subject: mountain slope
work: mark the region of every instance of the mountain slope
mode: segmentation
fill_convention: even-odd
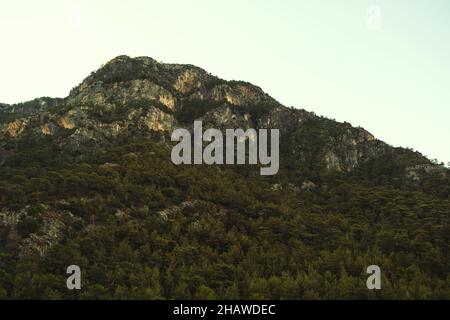
[[[253,84],[237,81],[224,81],[195,66],[164,64],[147,57],[133,58],[121,56],[110,61],[88,77],[64,99],[42,98],[22,105],[0,106],[0,297],[13,298],[424,298],[449,297],[450,187],[448,170],[432,163],[418,152],[390,146],[376,139],[366,130],[327,119],[301,109],[286,108]],[[280,173],[272,177],[261,177],[255,166],[174,166],[170,160],[170,133],[177,127],[191,128],[194,119],[202,119],[205,128],[280,128]],[[80,265],[86,276],[82,292],[65,291],[65,268],[72,264]],[[384,272],[383,291],[373,293],[365,288],[365,267],[378,263]]]

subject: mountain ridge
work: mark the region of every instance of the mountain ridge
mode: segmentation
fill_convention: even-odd
[[[278,102],[258,87],[242,81],[225,81],[196,66],[185,64],[165,64],[148,57],[131,58],[123,55],[111,60],[92,73],[77,86],[71,90],[68,96],[62,99],[40,98],[27,103],[4,107],[4,114],[8,113],[11,120],[16,114],[15,122],[0,124],[1,135],[15,138],[24,132],[35,114],[42,113],[44,117],[51,117],[60,112],[64,117],[54,118],[47,122],[41,120],[34,126],[39,126],[41,134],[51,135],[60,129],[70,130],[76,126],[76,120],[80,121],[79,129],[86,129],[82,119],[91,117],[86,112],[93,112],[102,117],[109,118],[110,125],[98,125],[97,127],[109,127],[102,134],[109,136],[116,136],[120,130],[125,130],[134,122],[138,122],[138,129],[145,127],[152,131],[160,132],[170,130],[177,126],[189,125],[196,118],[205,118],[212,124],[221,127],[225,125],[235,127],[239,124],[245,128],[266,126],[272,128],[279,126],[281,130],[295,126],[303,120],[315,118],[315,114],[301,109],[289,109]],[[375,141],[374,137],[365,129],[350,127],[354,130],[361,130],[356,136],[366,137],[362,140],[350,138],[352,144]],[[327,166],[340,170],[340,166],[348,170],[352,165],[335,163],[334,155],[328,155]],[[148,112],[137,116],[124,110],[129,104],[136,104],[136,108],[131,108],[136,113],[142,104]],[[83,132],[80,137],[93,136],[96,132]],[[417,154],[420,164],[427,163],[421,155]],[[22,122],[17,116],[25,117]],[[128,117],[129,121],[124,121],[124,116]]]

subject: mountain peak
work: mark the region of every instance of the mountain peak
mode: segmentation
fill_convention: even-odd
[[[112,59],[93,72],[64,99],[37,100],[23,105],[13,106],[8,113],[0,112],[0,145],[6,145],[13,140],[28,136],[52,138],[61,146],[72,146],[76,149],[86,149],[116,143],[116,138],[134,135],[159,137],[168,136],[173,128],[182,127],[189,128],[195,119],[202,119],[205,127],[224,128],[279,128],[283,136],[283,145],[294,163],[311,166],[311,163],[324,167],[329,171],[351,172],[385,157],[391,161],[414,165],[428,163],[421,155],[397,150],[377,140],[368,132],[360,128],[353,128],[349,123],[339,123],[303,110],[285,107],[253,84],[241,81],[225,81],[196,66],[185,64],[166,64],[149,57],[131,57],[122,55]]]
[[[78,86],[71,91],[68,100],[70,104],[104,105],[121,103],[127,105],[130,101],[157,100],[171,110],[180,109],[184,100],[194,100],[218,102],[222,101],[236,106],[253,105],[264,101],[275,103],[276,101],[265,93],[261,88],[241,81],[225,81],[196,66],[187,64],[168,64],[159,62],[149,57],[140,57],[132,58],[125,55],[121,55],[112,59],[93,72]]]

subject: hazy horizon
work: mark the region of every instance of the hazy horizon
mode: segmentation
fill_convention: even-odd
[[[154,1],[65,1],[47,0],[36,2],[20,0],[6,4],[0,4],[0,34],[5,45],[0,55],[0,102],[13,104],[44,96],[65,97],[69,91],[102,64],[118,55],[147,56],[166,63],[184,63],[196,65],[222,78],[247,81],[256,85],[285,105],[305,109],[324,116],[365,128],[379,139],[395,146],[410,147],[442,162],[450,162],[450,151],[445,142],[450,140],[450,129],[448,124],[450,117],[450,45],[448,41],[450,29],[450,3],[443,0],[435,0],[432,4],[424,0],[408,1],[353,0],[340,4],[330,1],[315,3],[304,1],[264,2],[214,1],[167,1],[163,3]],[[371,7],[380,10],[379,25],[367,26]]]

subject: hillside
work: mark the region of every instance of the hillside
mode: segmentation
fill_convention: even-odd
[[[225,81],[196,66],[160,63],[151,58],[120,56],[110,61],[89,76],[64,99],[42,98],[16,105],[0,105],[0,298],[77,299],[111,298],[128,299],[208,299],[212,298],[237,299],[433,298],[450,298],[450,232],[449,169],[433,163],[416,151],[393,147],[377,139],[366,130],[318,116],[300,108],[285,107],[258,87],[242,81]],[[191,128],[195,119],[202,119],[205,128],[280,128],[280,171],[276,176],[261,177],[257,167],[248,165],[233,166],[173,165],[170,159],[170,134],[176,128]],[[77,264],[83,269],[83,291],[72,292],[65,288],[66,266]],[[374,263],[383,269],[383,290],[375,292],[367,290],[365,268]]]

